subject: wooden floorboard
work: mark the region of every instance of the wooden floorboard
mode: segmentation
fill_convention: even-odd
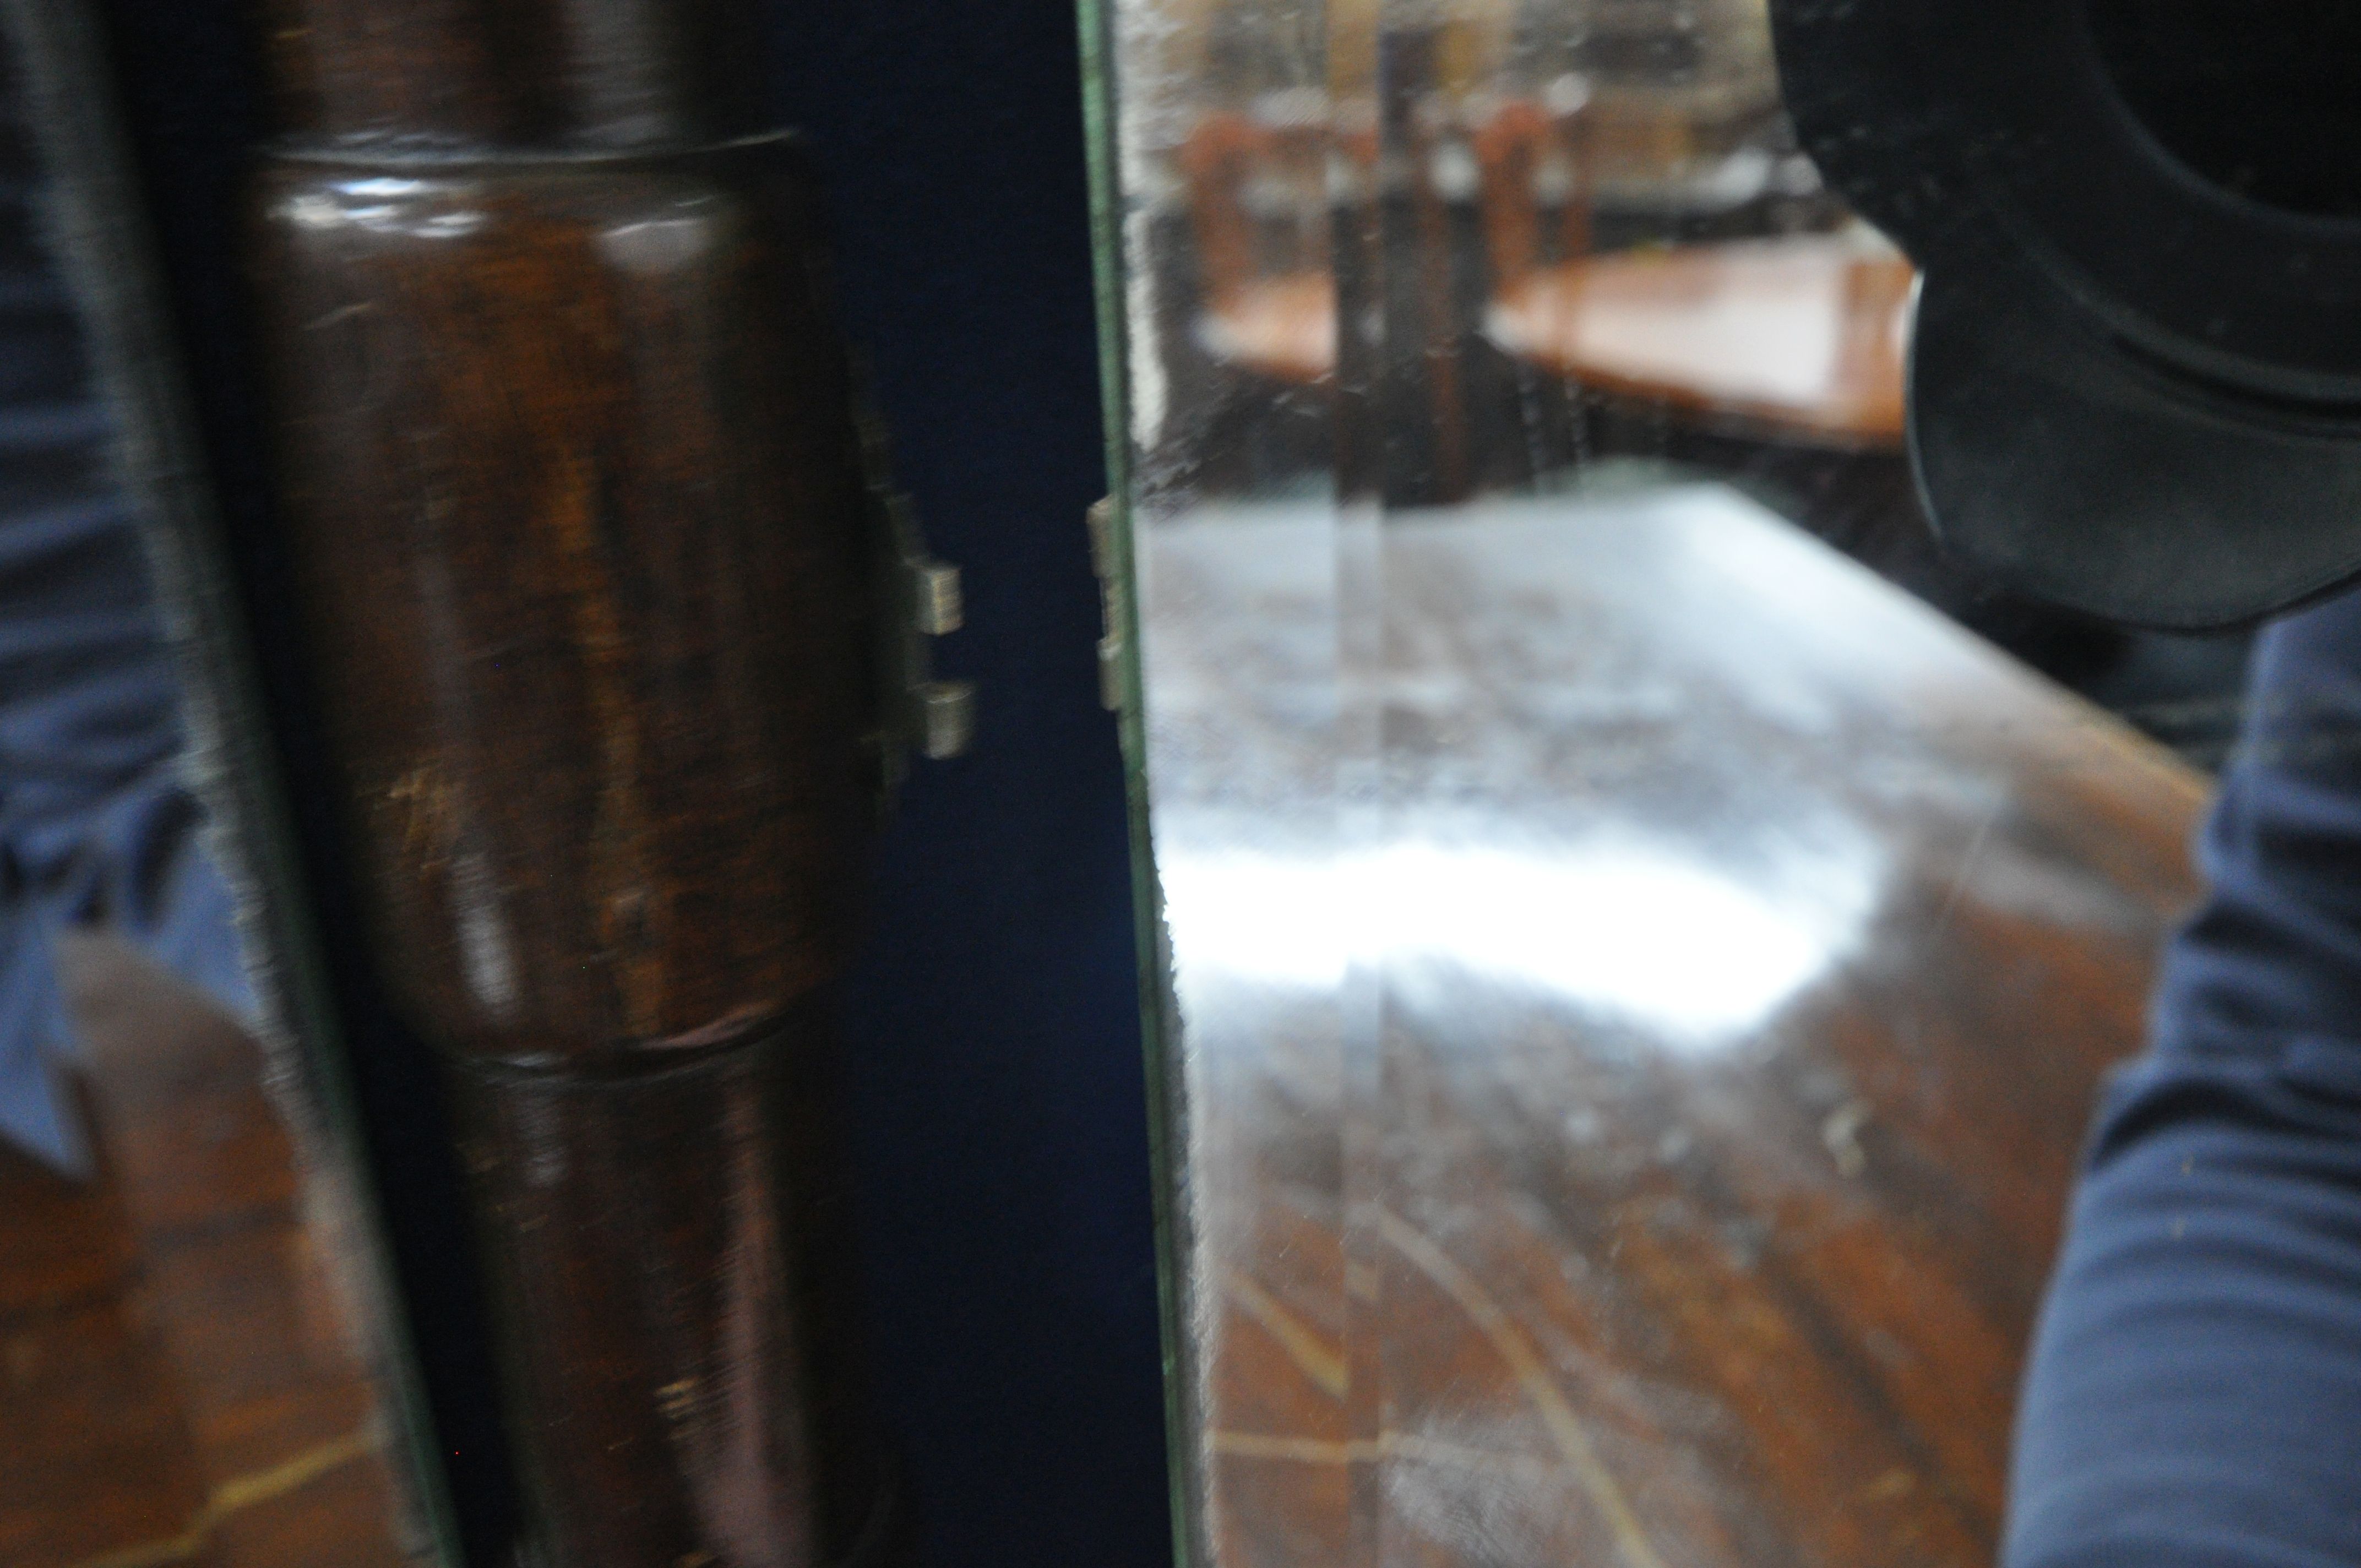
[[[296,1149],[264,1085],[258,1045],[216,1006],[108,938],[75,936],[62,945],[60,968],[86,1047],[74,1081],[93,1129],[99,1168],[75,1180],[0,1148],[0,1561],[30,1568],[133,1568],[185,1563],[214,1568],[391,1568],[405,1562],[380,1401],[357,1356],[350,1318],[332,1282],[322,1230],[306,1212]]]

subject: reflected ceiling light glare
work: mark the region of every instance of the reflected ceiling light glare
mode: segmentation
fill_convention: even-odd
[[[1798,847],[1751,855],[1743,867],[1721,867],[1636,838],[1614,838],[1524,854],[1492,847],[1412,842],[1336,861],[1236,852],[1172,858],[1163,870],[1167,909],[1183,982],[1219,975],[1293,987],[1336,986],[1356,957],[1399,970],[1445,963],[1647,1026],[1682,1042],[1708,1046],[1756,1026],[1851,950],[1873,909],[1880,878],[1872,853]]]
[[[1789,855],[1738,873],[1637,841],[1609,841],[1541,857],[1414,845],[1388,851],[1373,870],[1383,881],[1386,937],[1376,945],[1395,963],[1440,959],[1543,990],[1600,1013],[1623,1017],[1682,1039],[1709,1043],[1757,1025],[1837,961],[1860,930],[1874,895],[1873,881],[1830,857]]]
[[[1791,684],[1827,686],[1806,674],[1820,667],[1831,646],[1855,652],[1889,681],[1950,680],[1988,668],[1989,645],[1946,621],[1930,621],[1916,602],[1894,593],[1870,570],[1795,526],[1763,526],[1771,514],[1750,499],[1719,485],[1697,485],[1669,494],[1655,537],[1678,554],[1686,581],[1723,584],[1727,602],[1739,615],[1775,606],[1781,638],[1752,635],[1727,644],[1733,669],[1768,666]],[[1801,629],[1809,629],[1811,641],[1796,640]],[[1824,695],[1809,706],[1825,707]]]
[[[1342,984],[1354,944],[1348,927],[1352,900],[1345,885],[1356,877],[1349,861],[1238,851],[1196,853],[1166,852],[1158,869],[1180,983],[1222,976],[1290,987],[1331,990]]]

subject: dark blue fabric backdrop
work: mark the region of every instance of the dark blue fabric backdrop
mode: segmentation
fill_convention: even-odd
[[[943,647],[945,671],[982,683],[982,721],[973,756],[917,773],[883,851],[873,941],[843,996],[875,1353],[885,1412],[907,1462],[926,1563],[1104,1568],[1165,1562],[1169,1546],[1148,1166],[1121,777],[1113,724],[1096,705],[1096,603],[1082,518],[1104,485],[1074,17],[1066,2],[770,0],[784,120],[807,127],[830,186],[847,323],[873,363],[905,486],[917,495],[938,550],[967,568],[969,627]],[[333,949],[357,952],[285,623],[253,411],[235,249],[236,191],[258,120],[233,0],[110,0],[124,85],[265,661]],[[468,1277],[431,1080],[358,967],[335,976],[364,1058],[362,1091],[418,1321],[469,1538],[484,1549],[500,1540],[509,1510]]]
[[[983,685],[976,754],[917,778],[889,847],[877,944],[851,990],[860,1119],[866,1129],[880,1321],[892,1399],[911,1430],[936,1563],[1157,1563],[1169,1555],[1144,1109],[1121,774],[1112,720],[1097,707],[1097,615],[1082,512],[1104,489],[1076,29],[1069,0],[807,0],[776,6],[783,109],[806,130],[832,189],[845,314],[873,360],[902,480],[916,495],[937,549],[966,568],[970,627],[944,646],[945,667]]]

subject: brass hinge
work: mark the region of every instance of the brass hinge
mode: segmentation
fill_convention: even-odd
[[[859,417],[879,597],[878,731],[874,738],[883,800],[889,806],[905,778],[911,751],[930,761],[955,757],[968,751],[973,738],[977,691],[972,682],[936,679],[932,673],[932,641],[961,628],[964,615],[960,568],[930,554],[909,497],[893,485],[887,435],[863,399]]]

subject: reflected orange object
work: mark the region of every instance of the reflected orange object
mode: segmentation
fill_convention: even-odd
[[[1274,278],[1246,280],[1213,295],[1196,328],[1200,345],[1214,357],[1291,383],[1312,385],[1332,376],[1336,363],[1336,292],[1333,278],[1325,272],[1307,270]]]
[[[1593,387],[1756,427],[1792,440],[1894,447],[1903,442],[1908,306],[1915,273],[1906,258],[1839,236],[1808,236],[1657,251],[1631,252],[1535,269],[1499,287],[1488,313],[1487,334],[1507,352]]]

